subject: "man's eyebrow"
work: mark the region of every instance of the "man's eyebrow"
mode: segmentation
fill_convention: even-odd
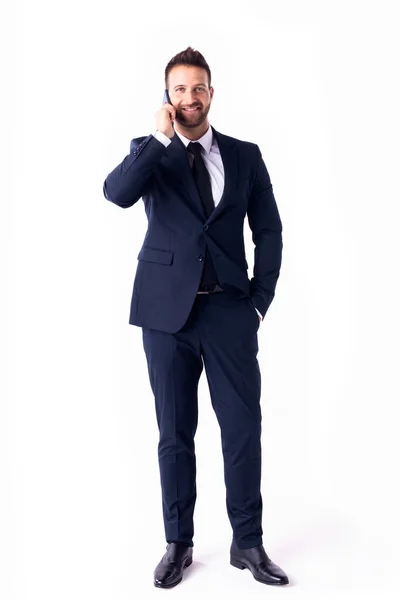
[[[207,84],[203,83],[196,83],[198,84],[194,84],[193,87],[201,86],[206,87],[207,87]],[[174,86],[173,90],[174,89],[178,87],[188,87],[183,84],[179,84],[175,86]]]

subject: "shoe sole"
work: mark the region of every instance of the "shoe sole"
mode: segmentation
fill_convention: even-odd
[[[289,583],[289,581],[284,581],[286,580],[280,581],[272,581],[268,582],[264,580],[258,578],[254,576],[253,572],[252,574],[253,576],[256,581],[269,585],[285,585]],[[231,557],[230,562],[231,565],[241,570],[248,569],[252,572],[247,565]]]
[[[162,584],[154,582],[154,586],[160,588],[171,588],[177,585],[182,581],[183,577],[182,577],[178,580],[170,584]],[[183,569],[184,569],[191,565],[193,561],[193,559],[189,557],[188,557],[183,567]]]

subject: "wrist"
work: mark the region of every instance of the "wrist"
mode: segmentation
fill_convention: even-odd
[[[171,142],[171,140],[168,136],[158,129],[157,129],[154,134],[154,137],[159,141],[165,146],[168,146]]]

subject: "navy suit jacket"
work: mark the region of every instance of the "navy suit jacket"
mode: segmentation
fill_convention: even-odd
[[[269,175],[258,145],[236,139],[218,132],[211,126],[219,147],[225,173],[225,183],[222,197],[211,215],[207,218],[191,170],[185,146],[177,134],[166,147],[152,135],[132,139],[129,154],[105,179],[103,189],[105,198],[123,208],[129,208],[142,197],[148,220],[148,227],[139,253],[131,300],[129,324],[171,332],[177,332],[184,324],[194,303],[199,285],[207,245],[211,254],[220,284],[227,291],[240,297],[247,296],[264,317],[274,296],[282,259],[282,225]],[[243,227],[246,214],[255,247],[253,278],[248,279],[243,232]]]

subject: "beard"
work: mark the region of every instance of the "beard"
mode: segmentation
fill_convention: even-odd
[[[186,113],[182,108],[176,109],[176,113],[175,120],[182,126],[188,129],[191,128],[195,128],[202,124],[206,119],[210,109],[211,103],[204,108],[200,107],[199,110],[194,114]]]

